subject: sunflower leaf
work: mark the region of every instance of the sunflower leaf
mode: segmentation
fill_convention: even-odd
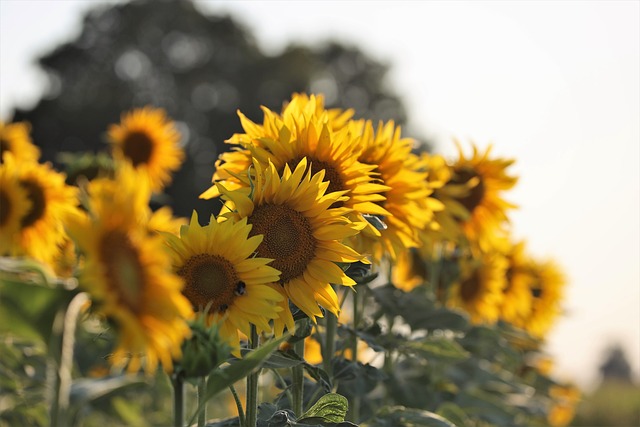
[[[306,422],[315,421],[312,419],[319,419],[318,421],[325,423],[339,423],[344,421],[348,408],[348,401],[344,396],[334,393],[330,393],[323,396],[296,421],[299,422]]]
[[[374,419],[372,424],[379,426],[398,427],[410,426],[431,427],[455,427],[457,426],[445,418],[435,413],[423,410],[410,408],[406,408],[402,406],[395,406],[393,407],[385,407],[380,410]]]
[[[232,362],[227,366],[223,368],[216,368],[209,374],[204,397],[198,406],[189,423],[189,425],[193,424],[198,415],[204,408],[206,402],[220,392],[247,376],[252,372],[262,366],[283,341],[288,338],[288,334],[285,334],[281,337],[270,341],[256,349],[246,353],[242,359]]]

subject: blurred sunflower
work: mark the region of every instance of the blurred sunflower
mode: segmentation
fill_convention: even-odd
[[[531,309],[529,315],[516,322],[516,326],[521,327],[529,332],[533,336],[537,338],[543,338],[554,323],[557,317],[561,312],[560,304],[563,294],[565,283],[565,278],[558,266],[550,260],[543,263],[532,261],[530,272],[533,278],[530,284],[530,291],[532,296]]]
[[[495,245],[496,237],[501,237],[501,230],[503,225],[508,222],[507,210],[516,206],[503,200],[500,193],[513,187],[517,181],[516,177],[508,175],[507,168],[515,161],[510,159],[490,159],[492,145],[482,154],[474,144],[472,157],[466,158],[462,149],[458,143],[459,159],[452,165],[453,173],[451,178],[452,184],[467,185],[470,189],[465,196],[456,199],[470,214],[469,218],[463,222],[462,226],[466,236],[470,241],[478,243],[483,250]]]
[[[469,313],[472,323],[494,323],[498,320],[503,294],[507,264],[506,259],[497,252],[483,253],[479,259],[461,260],[461,274],[459,280],[453,284],[449,292],[448,305],[452,307],[459,307]]]
[[[409,292],[425,282],[427,274],[425,261],[417,250],[413,249],[409,249],[399,253],[392,270],[392,282],[395,287],[404,291]]]
[[[117,346],[109,361],[118,368],[128,365],[128,372],[136,372],[143,366],[147,373],[153,373],[160,362],[167,372],[171,372],[174,360],[181,358],[180,348],[182,341],[191,333],[186,320],[193,315],[189,302],[181,293],[183,285],[181,278],[171,272],[171,259],[163,239],[158,234],[150,233],[147,222],[149,215],[147,203],[149,192],[139,177],[140,173],[130,169],[119,172],[114,179],[96,179],[88,184],[85,201],[88,213],[79,213],[68,220],[69,233],[85,256],[84,267],[80,277],[81,286],[91,295],[96,311],[115,325],[118,337]]]
[[[324,178],[329,184],[327,192],[344,191],[347,197],[336,205],[351,208],[360,222],[369,227],[371,232],[378,234],[376,230],[365,221],[361,214],[370,214],[387,216],[391,214],[379,205],[386,198],[381,194],[390,187],[379,184],[373,176],[374,165],[366,165],[357,160],[362,148],[359,137],[355,135],[349,126],[341,127],[331,123],[329,112],[317,110],[317,103],[310,103],[294,102],[292,107],[286,106],[285,115],[280,116],[263,107],[264,125],[256,125],[240,113],[241,121],[246,134],[235,134],[228,142],[242,145],[244,150],[235,152],[230,160],[238,160],[237,164],[225,163],[219,166],[225,173],[234,177],[229,184],[228,190],[249,186],[249,179],[241,177],[247,175],[251,159],[255,158],[266,169],[270,161],[281,174],[286,166],[293,170],[305,156],[312,174],[325,170]],[[215,197],[219,192],[215,190],[203,193],[202,197],[206,198]],[[227,187],[227,181],[220,182]],[[244,159],[238,154],[243,152]],[[344,122],[340,118],[339,125]],[[304,108],[309,105],[314,108]]]
[[[0,254],[4,255],[10,253],[15,244],[14,239],[20,234],[21,222],[22,218],[25,217],[30,210],[32,203],[29,199],[26,188],[20,185],[18,174],[13,162],[9,160],[8,164],[4,164],[0,165]]]
[[[529,258],[525,255],[525,241],[520,242],[512,245],[506,256],[508,264],[506,275],[506,285],[503,291],[504,297],[501,307],[501,318],[505,321],[513,324],[530,315],[532,299],[531,286],[534,279],[530,272],[531,266]]]
[[[581,397],[581,392],[577,387],[571,384],[561,385],[552,386],[549,391],[549,394],[552,400],[552,404],[547,417],[550,426],[555,427],[563,427],[569,425],[575,416],[576,409]]]
[[[40,151],[38,147],[33,144],[30,135],[30,126],[27,122],[5,123],[0,120],[0,164],[4,161],[3,159],[6,152],[12,153],[17,162],[28,161],[37,161],[40,156]]]
[[[171,249],[174,271],[186,281],[183,293],[189,300],[196,311],[208,311],[211,321],[220,324],[220,333],[235,349],[239,348],[238,329],[246,335],[251,335],[250,323],[256,325],[259,332],[270,331],[269,321],[279,317],[278,312],[282,310],[276,303],[284,299],[278,291],[272,288],[267,284],[279,281],[279,271],[267,265],[272,259],[254,257],[257,248],[263,240],[263,235],[248,236],[252,227],[245,217],[236,223],[232,221],[216,222],[213,216],[209,225],[203,227],[199,225],[195,210],[189,224],[181,228],[179,237],[169,234],[165,235],[167,243]]]
[[[371,122],[367,121],[363,124],[364,129],[360,143],[363,148],[358,158],[361,163],[374,166],[375,179],[390,189],[383,193],[387,200],[376,202],[390,213],[383,218],[386,228],[380,231],[380,237],[367,233],[360,233],[354,240],[354,246],[359,252],[373,251],[374,259],[379,262],[386,253],[394,260],[408,248],[420,246],[419,231],[425,228],[434,219],[434,212],[444,208],[441,202],[430,197],[432,191],[427,185],[426,179],[427,175],[426,164],[411,152],[414,140],[407,138],[401,138],[401,131],[392,121],[385,124],[380,123],[375,132]]]
[[[2,167],[3,175],[8,181],[0,194],[11,198],[5,209],[14,209],[8,213],[7,221],[12,220],[13,229],[6,229],[14,235],[8,234],[1,239],[3,243],[2,252],[15,256],[26,255],[51,266],[55,258],[59,255],[66,236],[62,220],[76,209],[77,201],[77,189],[65,184],[65,175],[57,172],[51,168],[51,165],[28,161],[18,163],[11,153],[5,153]],[[28,201],[28,210],[24,213],[24,202],[21,198],[20,194],[26,194]],[[23,212],[19,220],[19,228],[15,229],[15,220],[19,212]],[[19,192],[16,188],[16,183],[23,190]]]
[[[349,286],[356,285],[334,262],[350,263],[364,259],[357,252],[339,242],[359,232],[363,225],[350,222],[344,215],[350,211],[346,208],[330,208],[335,204],[344,200],[343,192],[325,193],[330,183],[324,182],[325,172],[312,174],[304,157],[295,167],[293,173],[287,164],[281,177],[271,161],[264,171],[259,161],[254,162],[256,180],[253,184],[251,196],[244,190],[228,191],[221,183],[217,184],[224,199],[233,203],[234,211],[227,215],[245,219],[253,226],[250,235],[264,235],[264,239],[257,249],[258,256],[273,259],[272,266],[281,272],[279,284],[273,287],[284,292],[292,302],[312,319],[323,316],[318,304],[337,315],[340,310],[337,295],[330,284]],[[287,306],[276,323],[276,332],[281,333],[284,326],[293,329],[293,320]]]
[[[174,122],[167,117],[164,110],[147,106],[143,108],[133,110],[122,116],[120,124],[110,126],[108,132],[108,138],[112,145],[114,159],[120,162],[125,161],[146,173],[151,183],[151,191],[159,191],[171,182],[171,173],[178,170],[184,159],[184,152],[179,146],[181,136],[175,126]]]

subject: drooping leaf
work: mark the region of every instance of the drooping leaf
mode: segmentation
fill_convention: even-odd
[[[458,360],[462,360],[469,357],[469,353],[462,348],[462,346],[453,340],[442,337],[430,337],[426,339],[406,342],[402,347],[401,351],[418,355],[427,359],[427,361],[437,359],[441,361],[446,361],[450,362]]]
[[[328,393],[323,396],[296,421],[299,422],[309,422],[315,419],[323,423],[338,423],[343,422],[348,410],[348,401],[344,396],[334,393]],[[318,424],[316,421],[314,424]]]
[[[459,427],[443,417],[435,413],[423,410],[408,408],[401,406],[395,406],[393,407],[387,407],[383,408],[377,413],[372,425],[383,427],[413,427],[417,426],[424,427]]]

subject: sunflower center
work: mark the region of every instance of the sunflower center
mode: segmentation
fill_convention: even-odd
[[[10,151],[10,146],[9,141],[3,138],[0,138],[0,165],[2,162],[2,155],[3,157],[5,151]]]
[[[202,310],[210,304],[209,312],[216,311],[224,312],[233,302],[237,296],[244,295],[246,291],[246,286],[244,282],[239,280],[236,270],[230,261],[218,255],[206,254],[199,254],[190,257],[178,271],[179,275],[185,279],[184,295],[188,298],[196,310]]]
[[[153,143],[147,134],[143,132],[131,132],[125,137],[122,147],[123,153],[132,163],[134,167],[137,167],[138,165],[148,163],[150,160],[153,149]]]
[[[10,204],[10,200],[6,193],[0,189],[0,227],[4,226],[8,220],[10,216],[11,208]]]
[[[481,288],[481,282],[479,272],[477,268],[472,275],[468,278],[462,281],[460,288],[460,295],[462,299],[465,303],[469,303],[476,299],[478,295],[479,296]]]
[[[477,177],[479,180],[478,184],[470,190],[468,195],[457,200],[471,213],[481,203],[485,194],[485,186],[481,175],[480,175],[470,167],[463,167],[462,168],[456,169],[451,181],[456,184],[466,184],[472,179]]]
[[[311,169],[311,174],[314,175],[322,170],[325,171],[324,181],[329,183],[326,193],[345,190],[346,188],[341,176],[337,169],[330,163],[311,158],[308,159]],[[293,171],[302,159],[303,158],[297,158],[286,163]],[[331,205],[331,208],[341,207],[343,203],[341,202],[337,202]],[[307,173],[309,170],[309,166],[307,166]]]
[[[253,213],[247,221],[253,225],[251,235],[264,235],[264,239],[257,250],[258,256],[274,259],[271,266],[281,271],[280,283],[283,284],[302,275],[308,265],[315,256],[316,240],[313,234],[313,230],[307,218],[297,211],[285,205],[264,204],[255,208]]]
[[[24,180],[19,183],[27,191],[27,197],[31,202],[31,207],[25,216],[21,219],[21,226],[24,228],[31,226],[41,218],[44,214],[46,205],[45,196],[42,187],[36,182],[29,180]]]
[[[534,298],[541,298],[543,291],[541,287],[537,286],[531,288],[531,292]]]
[[[125,232],[115,230],[110,232],[103,237],[99,244],[99,250],[100,258],[105,269],[105,275],[110,289],[116,293],[121,301],[133,311],[137,310],[145,279],[143,267],[140,262],[140,254],[138,249],[132,242]]]

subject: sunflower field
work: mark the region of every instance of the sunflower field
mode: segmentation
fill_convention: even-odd
[[[564,276],[555,262],[530,255],[525,242],[514,240],[510,231],[508,192],[518,181],[509,169],[515,160],[493,156],[491,147],[455,141],[459,153],[456,160],[418,150],[395,123],[355,119],[353,110],[326,108],[323,95],[294,94],[278,112],[264,107],[262,123],[238,113],[243,132],[228,136],[228,148],[211,167],[211,182],[203,182],[201,198],[221,207],[217,216],[178,218],[167,205],[151,210],[185,159],[179,129],[164,110],[150,106],[122,113],[121,121],[105,129],[111,154],[87,155],[89,167],[59,171],[39,161],[40,151],[31,141],[28,122],[0,124],[0,426],[299,426],[427,426],[431,427],[564,426],[570,423],[581,394],[573,384],[559,382],[550,375],[552,360],[543,349],[546,335],[562,311]]]

